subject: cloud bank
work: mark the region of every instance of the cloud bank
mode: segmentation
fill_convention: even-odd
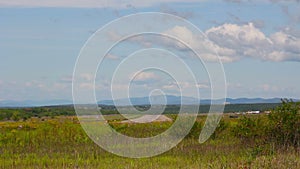
[[[255,27],[253,23],[249,23],[244,25],[229,24],[225,24],[217,27],[214,27],[206,31],[205,33],[212,42],[219,47],[223,49],[234,51],[228,57],[232,58],[233,60],[237,60],[243,58],[252,58],[270,61],[300,61],[300,39],[295,35],[291,34],[291,32],[285,31],[289,29],[276,32],[268,36]],[[220,56],[226,55],[223,52],[217,49]]]
[[[179,35],[182,41],[194,48],[203,48],[201,56],[204,60],[211,61],[216,61],[218,57],[215,53],[217,52],[220,58],[224,62],[231,62],[240,60],[244,58],[248,58],[257,59],[265,61],[281,62],[282,61],[300,61],[300,36],[294,31],[290,31],[291,29],[287,28],[278,32],[276,32],[268,36],[255,27],[253,23],[249,23],[241,25],[227,23],[216,27],[212,27],[203,33],[208,37],[209,41],[203,41],[203,38],[199,38],[185,27],[178,26],[166,31],[170,34],[175,34]],[[170,41],[165,41],[179,50],[183,50],[188,47],[178,44],[178,42],[169,40]]]

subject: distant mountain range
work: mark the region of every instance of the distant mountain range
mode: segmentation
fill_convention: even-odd
[[[73,102],[69,100],[62,100],[58,99],[56,100],[38,100],[40,101],[32,100],[17,101],[13,100],[4,100],[0,101],[0,107],[35,107],[44,106],[61,105],[68,105],[73,104]]]
[[[9,100],[2,100],[4,101],[0,101],[0,107],[33,107],[44,106],[65,105],[69,105],[74,103],[70,100],[42,100],[38,101],[30,100],[19,101]],[[198,104],[200,103],[201,105],[213,103],[214,104],[222,104],[224,103],[223,99],[215,100],[204,99],[199,101],[198,99],[191,97],[182,97],[182,101],[180,96],[167,95],[166,98],[166,104],[171,105],[185,104],[186,105]],[[235,99],[231,98],[227,98],[226,100],[226,104],[244,104],[267,103],[280,103],[282,99],[278,98],[271,98],[267,99],[261,98],[237,98]],[[149,97],[133,97],[135,98],[130,98],[130,100],[131,104],[136,105],[149,105],[150,103]],[[150,98],[153,105],[157,105],[164,104],[165,100],[164,101],[164,96],[154,96]],[[125,106],[130,104],[127,99],[116,99],[115,101],[116,105]],[[114,105],[114,101],[112,100],[102,100],[104,101],[99,101],[98,104],[103,105]],[[292,99],[295,101],[300,101],[299,99]]]
[[[98,102],[98,104],[103,105],[114,105],[114,104],[123,106],[124,105],[130,105],[130,103],[128,103],[128,99],[126,98],[122,99],[110,100],[105,100]],[[136,97],[134,98],[130,98],[130,101],[132,105],[150,105],[150,101],[149,97]],[[181,97],[179,96],[166,95],[166,104],[169,105],[180,104],[181,102]],[[164,96],[153,96],[152,95],[151,100],[152,105],[159,105],[164,104]],[[198,104],[199,102],[200,101],[195,98],[191,97],[184,97],[183,95],[182,100],[182,102],[185,104]]]
[[[191,97],[182,97],[182,101],[180,96],[176,96],[168,95],[166,97],[167,103],[168,105],[185,104],[183,105],[202,104],[212,104],[210,103],[217,104],[222,104],[224,103],[224,99],[213,100],[205,99],[199,101],[198,99]],[[237,98],[235,99],[231,98],[227,98],[225,102],[227,104],[245,104],[266,103],[281,103],[281,98],[271,98],[267,99],[261,98]],[[135,98],[130,98],[130,101],[132,105],[149,105],[150,103],[149,97],[137,97]],[[164,103],[164,99],[160,96],[154,96],[152,97],[151,98],[151,103],[155,105]],[[128,99],[116,99],[115,102],[118,105],[129,105],[128,103]],[[114,101],[112,100],[104,100],[99,102],[98,103],[98,104],[103,105],[114,105]],[[297,99],[292,99],[295,101],[300,101]]]

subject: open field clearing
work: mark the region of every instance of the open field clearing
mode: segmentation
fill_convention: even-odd
[[[256,144],[262,140],[256,130],[255,126],[248,129],[253,130],[255,136],[247,138],[237,134],[236,128],[240,126],[244,121],[242,117],[232,119],[226,114],[223,118],[212,137],[205,144],[200,144],[198,141],[199,134],[205,121],[206,116],[199,116],[191,131],[179,145],[164,154],[150,158],[134,159],[119,157],[103,150],[90,139],[82,129],[77,117],[73,116],[61,116],[50,118],[31,118],[24,121],[13,122],[11,121],[4,121],[0,122],[0,168],[6,169],[13,168],[81,168],[134,168],[138,169],[143,168],[190,168],[268,168],[300,168],[300,155],[296,148],[290,147],[282,149],[272,147],[271,144]],[[124,119],[119,115],[111,115],[105,117],[110,125],[117,131],[126,135],[136,137],[145,137],[154,136],[166,130],[172,125],[173,121],[137,124],[133,123],[118,123]],[[247,118],[254,120],[258,119],[265,120],[268,115],[263,114],[261,115],[251,115]],[[175,120],[177,115],[167,115],[168,118]]]

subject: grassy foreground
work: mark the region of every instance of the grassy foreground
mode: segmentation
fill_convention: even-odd
[[[234,134],[235,128],[240,124],[240,119],[231,119],[225,115],[223,119],[212,138],[203,144],[198,144],[198,137],[206,117],[204,116],[199,116],[196,123],[190,133],[181,143],[171,150],[161,155],[152,158],[134,159],[125,158],[116,156],[103,150],[97,145],[90,140],[81,127],[76,117],[66,117],[60,116],[52,118],[31,118],[25,121],[14,122],[10,121],[0,122],[0,168],[7,169],[14,168],[113,168],[134,168],[138,169],[145,168],[168,168],[172,169],[177,168],[238,168],[300,168],[300,156],[299,152],[293,148],[283,150],[261,147],[249,140],[242,139]],[[112,122],[111,125],[119,132],[129,135],[134,135],[138,137],[146,137],[150,135],[155,135],[167,129],[173,123],[169,122],[146,124],[123,124]],[[258,115],[262,118],[268,115]],[[110,115],[111,120],[114,121],[112,117]]]

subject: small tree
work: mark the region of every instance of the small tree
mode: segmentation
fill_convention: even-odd
[[[19,113],[18,112],[14,112],[12,115],[12,120],[17,121],[21,120],[20,119]]]
[[[269,116],[269,134],[268,132],[269,137],[269,141],[274,142],[275,142],[276,145],[281,147],[286,148],[290,146],[294,146],[295,148],[300,146],[300,119],[299,112],[300,104],[287,99],[283,99],[282,101],[282,105],[273,111],[272,112]]]
[[[238,122],[238,123],[233,129],[234,134],[242,140],[242,142],[246,143],[250,145],[254,145],[258,143],[260,144],[264,141],[265,131],[266,124],[265,119],[260,118],[243,116]]]

